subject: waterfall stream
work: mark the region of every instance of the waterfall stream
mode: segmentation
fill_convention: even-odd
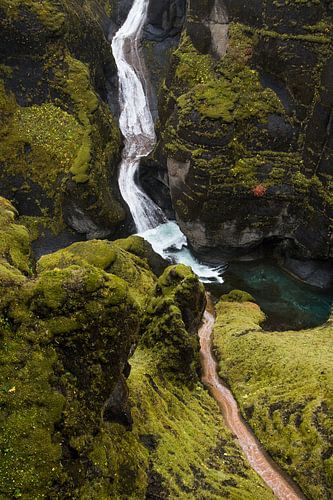
[[[142,30],[146,19],[148,4],[147,0],[136,0],[133,5],[125,22],[113,38],[112,45],[113,53],[118,70],[119,83],[120,117],[120,128],[125,140],[125,145],[119,173],[119,187],[123,198],[129,207],[138,232],[143,232],[167,221],[164,215],[160,209],[143,191],[135,182],[135,175],[139,166],[140,158],[147,156],[153,149],[156,139],[153,119],[149,107],[144,85],[144,77],[139,52],[139,46]]]
[[[155,145],[156,139],[154,124],[145,90],[147,86],[139,51],[142,32],[146,20],[149,0],[135,0],[125,22],[115,35],[112,42],[113,53],[118,70],[119,83],[120,119],[120,127],[125,143],[122,160],[119,170],[119,186],[122,197],[129,207],[138,234],[150,242],[155,251],[164,257],[178,263],[183,263],[192,267],[203,282],[223,282],[221,275],[225,265],[213,267],[199,262],[191,253],[187,246],[186,238],[175,221],[168,221],[163,212],[149,197],[142,189],[136,181],[140,160],[151,152]]]

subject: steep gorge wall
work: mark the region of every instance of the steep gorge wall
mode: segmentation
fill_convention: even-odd
[[[191,0],[188,5],[187,17],[180,47],[175,51],[160,99],[160,141],[154,155],[157,162],[167,167],[173,204],[181,227],[196,250],[203,252],[213,249],[232,251],[249,249],[267,239],[274,238],[289,241],[290,252],[299,257],[327,258],[332,255],[331,233],[332,201],[332,107],[333,91],[331,82],[332,48],[332,10],[328,2],[251,2],[250,6],[241,2],[206,1],[201,3]],[[226,28],[229,22],[228,41]]]
[[[0,116],[0,193],[12,200],[22,215],[52,218],[60,228],[64,221],[77,231],[91,237],[112,234],[124,220],[125,213],[120,202],[115,178],[121,150],[121,139],[117,124],[109,110],[107,99],[106,81],[116,74],[116,70],[107,38],[109,6],[108,2],[67,0],[61,3],[52,0],[43,2],[14,0],[0,0],[0,101],[1,105]],[[115,92],[113,99],[118,100]]]

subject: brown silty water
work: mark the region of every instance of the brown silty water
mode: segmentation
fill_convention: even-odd
[[[208,389],[217,402],[220,408],[227,426],[233,433],[246,456],[252,468],[258,473],[273,492],[275,496],[282,500],[304,500],[305,498],[300,490],[268,455],[262,447],[257,439],[249,427],[242,418],[239,411],[237,403],[230,390],[224,385],[218,376],[217,363],[212,353],[212,333],[215,321],[214,307],[208,295],[208,305],[204,314],[203,323],[199,331],[199,335],[201,348],[201,360],[203,372],[202,381]]]

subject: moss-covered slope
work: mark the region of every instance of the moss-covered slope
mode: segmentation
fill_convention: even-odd
[[[238,293],[238,302],[234,301],[235,297],[231,296],[218,304],[216,325],[214,331],[214,343],[219,360],[220,376],[229,383],[244,416],[249,422],[260,441],[273,457],[299,484],[308,498],[312,499],[323,498],[328,499],[332,497],[333,489],[333,402],[332,397],[333,369],[333,328],[331,320],[322,326],[311,330],[282,332],[267,332],[260,329],[260,324],[264,319],[264,315],[256,304],[246,301],[242,302]]]
[[[131,498],[135,499],[156,498],[232,498],[236,499],[273,498],[272,494],[248,465],[241,451],[225,427],[217,405],[203,388],[195,371],[198,367],[198,345],[196,328],[199,323],[205,302],[204,289],[190,269],[181,265],[168,267],[157,281],[147,304],[141,329],[143,335],[131,360],[131,371],[128,381],[129,395],[133,424],[130,432],[118,423],[104,421],[89,457],[97,472],[76,491],[79,498]]]
[[[108,399],[113,395],[118,398],[119,413],[126,407],[126,385],[124,381],[130,351],[137,341],[139,334],[141,306],[127,281],[104,270],[107,256],[100,262],[95,242],[86,242],[79,261],[72,260],[56,266],[49,261],[38,267],[37,274],[33,274],[33,263],[29,258],[29,234],[25,228],[14,223],[15,210],[6,200],[0,199],[1,274],[0,327],[1,428],[0,439],[0,495],[5,497],[42,498],[71,494],[84,479],[91,467],[88,458],[94,436],[98,433]],[[142,283],[150,279],[150,286],[155,279],[152,273],[146,278],[147,264],[134,255],[119,249],[121,265],[129,270],[142,265]],[[88,261],[93,253],[95,258]]]
[[[106,79],[116,72],[106,35],[108,20],[105,9],[107,2],[66,0],[60,3],[52,0],[43,2],[15,0],[1,0],[0,5],[0,134],[1,194],[14,201],[22,215],[47,216],[55,218],[59,226],[64,221],[80,232],[93,236],[112,233],[124,218],[124,212],[116,199],[117,191],[112,186],[121,148],[120,132],[108,107],[106,96]]]
[[[7,200],[0,198],[0,423],[0,497],[29,499],[62,498],[99,499],[124,498],[197,498],[198,493],[206,498],[272,498],[271,494],[248,465],[229,432],[225,428],[217,406],[199,382],[197,330],[205,303],[204,289],[189,267],[180,265],[167,267],[159,278],[150,269],[163,267],[149,245],[137,236],[114,242],[96,240],[74,244],[65,249],[43,257],[35,264],[31,258],[30,235],[26,228],[17,223],[15,209]]]
[[[139,347],[131,360],[132,370],[128,382],[133,420],[133,430],[129,433],[117,424],[105,427],[105,433],[101,438],[92,457],[95,465],[101,469],[103,479],[96,480],[87,485],[84,498],[111,498],[160,499],[165,498],[196,499],[200,498],[211,499],[274,499],[272,494],[248,465],[241,451],[224,425],[223,419],[215,402],[197,381],[192,388],[165,378],[156,364],[156,353],[145,347]],[[115,481],[107,483],[106,478],[115,473]]]

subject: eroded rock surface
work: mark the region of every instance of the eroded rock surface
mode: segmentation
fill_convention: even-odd
[[[289,253],[295,257],[327,258],[332,255],[331,227],[332,207],[332,180],[331,119],[333,94],[331,82],[332,10],[328,2],[253,2],[248,6],[241,2],[190,1],[180,47],[175,51],[160,99],[160,141],[154,154],[155,159],[167,169],[172,199],[179,223],[194,249],[201,252],[217,249],[231,251],[245,251],[267,239],[282,239],[289,242]],[[228,40],[220,33],[228,27]],[[222,46],[216,46],[215,33]]]
[[[51,0],[40,3],[36,1],[0,1],[0,57],[0,136],[1,140],[0,161],[1,194],[14,201],[22,215],[50,217],[60,226],[64,222],[79,232],[91,237],[103,236],[113,233],[125,218],[125,213],[118,199],[118,191],[115,179],[121,146],[120,131],[107,105],[106,82],[116,71],[107,37],[108,20],[107,13],[107,2],[98,1],[86,2],[67,0],[61,3]]]

